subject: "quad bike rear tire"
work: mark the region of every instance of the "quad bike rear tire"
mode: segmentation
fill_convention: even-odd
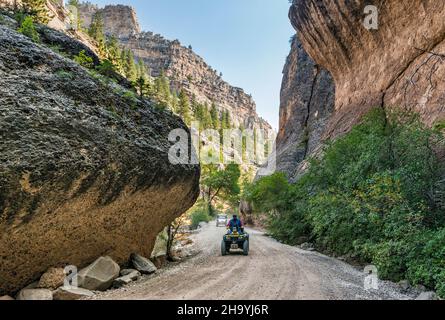
[[[221,244],[221,254],[222,256],[226,256],[228,253],[226,246],[226,244],[224,240],[223,240]]]
[[[249,240],[246,240],[243,245],[243,254],[246,256],[250,255],[249,254]]]

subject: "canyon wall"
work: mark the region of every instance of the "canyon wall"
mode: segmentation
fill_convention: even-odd
[[[291,22],[298,31],[300,39],[305,49],[315,62],[328,70],[334,78],[336,90],[335,111],[328,124],[323,138],[334,138],[350,130],[353,125],[359,122],[363,115],[373,108],[401,108],[417,112],[426,124],[432,125],[445,119],[445,66],[444,62],[445,46],[445,5],[443,1],[431,0],[415,0],[409,1],[387,0],[359,1],[335,0],[294,0],[290,13]],[[364,24],[366,18],[365,7],[370,4],[374,5],[378,13],[378,28],[368,30]]]
[[[307,54],[297,36],[292,38],[291,51],[287,59],[283,72],[283,80],[281,90],[280,117],[280,128],[277,138],[276,146],[277,152],[277,171],[285,172],[290,180],[294,181],[302,171],[305,159],[317,153],[321,143],[321,138],[327,122],[333,111],[334,107],[335,89],[332,77],[327,71],[315,63]]]
[[[348,132],[371,108],[382,108],[387,112],[396,108],[416,112],[427,125],[432,126],[445,120],[445,4],[441,1],[428,0],[424,1],[418,0],[403,2],[395,0],[354,1],[338,0],[294,0],[289,15],[291,22],[297,31],[298,38],[293,40],[291,51],[285,67],[281,96],[280,129],[277,141],[277,163],[279,171],[286,172],[293,181],[305,167],[305,159],[316,154],[324,141],[338,137]],[[366,29],[364,22],[370,12],[365,13],[365,6],[372,4],[378,12],[377,29]]]
[[[258,116],[254,100],[240,88],[234,87],[224,81],[219,73],[210,67],[207,63],[190,48],[182,46],[178,40],[171,41],[151,32],[141,32],[135,11],[131,7],[119,5],[115,6],[106,6],[102,8],[89,4],[83,4],[80,8],[80,15],[87,29],[95,13],[100,12],[104,18],[105,30],[106,34],[116,36],[122,45],[132,50],[137,59],[142,59],[150,69],[153,76],[159,76],[163,70],[172,81],[172,87],[176,89],[184,89],[190,97],[195,96],[198,102],[211,104],[215,102],[220,112],[228,109],[235,125],[251,129],[255,128],[271,131],[271,126],[263,119]]]

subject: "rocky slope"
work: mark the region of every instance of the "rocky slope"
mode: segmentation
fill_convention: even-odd
[[[109,255],[119,263],[125,263],[133,252],[149,257],[157,235],[164,227],[193,204],[199,193],[199,166],[185,165],[171,165],[168,160],[169,143],[168,135],[172,129],[181,128],[188,130],[180,119],[170,114],[153,109],[148,102],[140,100],[120,86],[106,81],[42,45],[34,43],[11,28],[11,20],[3,18],[0,25],[0,161],[0,295],[13,292],[39,278],[48,268],[72,264],[81,268],[103,255]]]
[[[280,116],[280,128],[277,138],[276,146],[277,152],[277,171],[285,172],[291,181],[297,178],[305,159],[313,154],[318,150],[326,124],[334,109],[335,87],[330,73],[315,63],[307,54],[297,36],[292,39],[291,51],[287,59],[283,72],[283,79],[281,91]]]
[[[171,41],[151,32],[141,32],[135,11],[131,7],[119,5],[115,6],[106,6],[102,9],[90,4],[83,4],[80,8],[81,18],[84,22],[85,27],[89,27],[94,13],[101,12],[104,19],[106,34],[117,36],[122,44],[133,51],[137,59],[142,59],[150,69],[153,76],[157,76],[163,71],[172,80],[172,86],[177,89],[182,88],[191,96],[195,95],[198,102],[210,104],[214,101],[218,106],[220,111],[229,110],[236,126],[242,125],[246,128],[256,128],[271,131],[271,126],[257,114],[254,100],[240,88],[233,87],[222,79],[220,75],[214,70],[199,56],[190,49],[182,46],[178,40]]]
[[[405,2],[394,0],[376,0],[371,2],[378,8],[378,30],[368,30],[363,23],[365,18],[364,9],[367,4],[362,1],[294,0],[290,13],[291,21],[299,33],[300,40],[308,53],[316,62],[331,72],[336,86],[335,111],[328,124],[324,137],[331,138],[347,132],[353,125],[360,121],[361,117],[372,108],[381,107],[388,109],[397,107],[418,112],[425,123],[431,125],[445,118],[445,66],[444,62],[445,44],[445,25],[442,20],[445,15],[445,7],[442,1],[428,0],[416,0]]]

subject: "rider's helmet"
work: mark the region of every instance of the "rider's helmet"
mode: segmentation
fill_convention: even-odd
[[[238,217],[235,213],[233,216],[233,220],[234,218],[235,220],[239,218]]]

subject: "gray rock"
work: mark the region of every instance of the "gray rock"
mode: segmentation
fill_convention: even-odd
[[[135,272],[139,272],[137,270],[133,269],[122,269],[120,272],[120,276],[125,276],[131,274]]]
[[[97,291],[104,291],[110,288],[113,282],[119,275],[120,269],[119,265],[115,262],[109,257],[101,257],[94,262],[89,266],[82,270],[78,273],[78,277],[79,287],[90,290]]]
[[[81,288],[69,287],[59,287],[53,294],[54,301],[55,300],[62,300],[66,301],[77,300],[84,298],[95,296],[93,292],[89,290]]]
[[[14,28],[14,29],[18,27],[18,25],[17,21],[6,15],[0,14],[0,25],[2,25],[6,26],[10,28]]]
[[[177,255],[173,255],[171,258],[172,261],[175,262],[181,262],[182,260],[182,258],[181,257]]]
[[[77,56],[82,50],[88,56],[92,58],[94,65],[99,65],[100,60],[96,53],[92,50],[86,45],[81,42],[74,39],[66,34],[62,32],[48,27],[44,25],[38,25],[37,30],[40,36],[40,39],[44,44],[58,48],[61,51],[71,56]]]
[[[0,299],[0,301],[10,301],[15,300],[15,299],[9,296],[1,296]]]
[[[136,270],[143,274],[151,274],[157,271],[157,269],[155,265],[148,259],[137,254],[132,254],[130,258],[133,265]]]
[[[423,285],[422,285],[419,284],[418,286],[417,284],[415,288],[417,288],[415,289],[421,292],[423,292],[427,291],[427,288]]]
[[[302,250],[309,251],[315,251],[314,245],[311,243],[304,243],[300,245],[300,247]]]
[[[22,289],[17,296],[17,300],[24,300],[28,301],[37,300],[53,300],[53,295],[51,290],[45,289]]]
[[[138,280],[141,275],[141,273],[140,272],[135,270],[131,273],[124,276],[118,278],[113,281],[113,287],[116,288],[120,288],[131,283],[132,282]]]
[[[405,292],[406,292],[411,288],[410,284],[408,280],[403,280],[398,283],[398,284],[401,290]]]
[[[438,298],[435,292],[424,292],[422,293],[415,299],[421,301],[425,301],[438,300]]]

